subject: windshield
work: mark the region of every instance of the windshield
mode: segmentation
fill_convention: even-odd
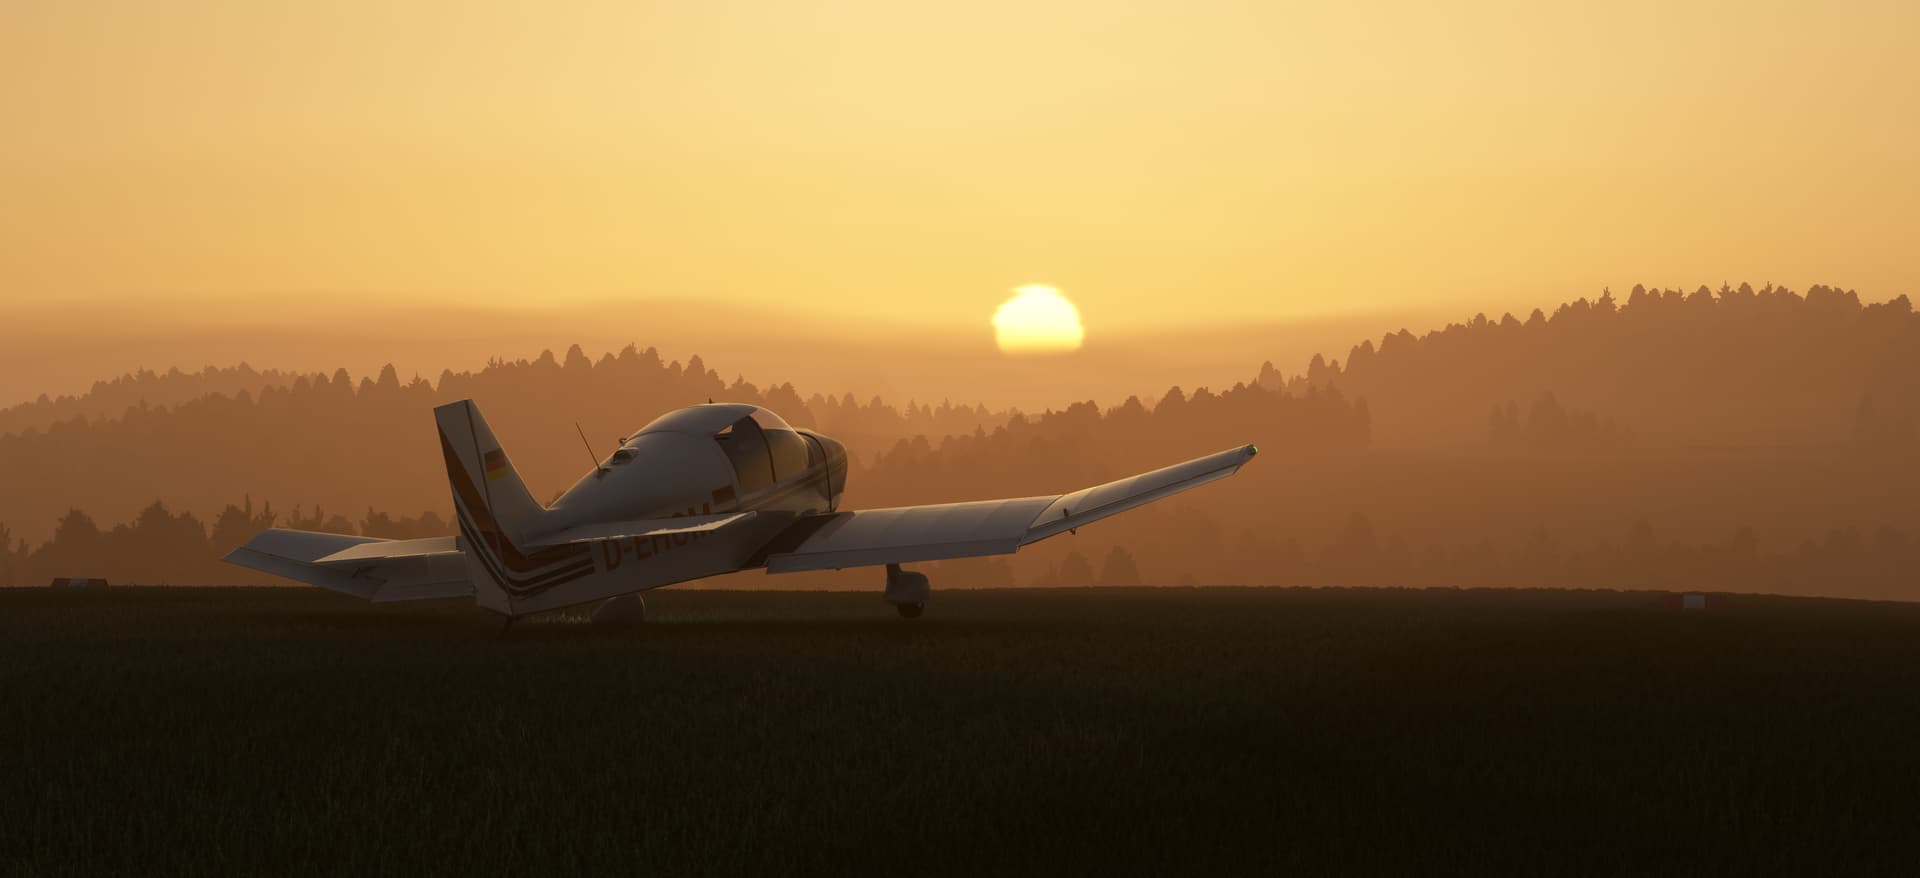
[[[714,437],[726,454],[733,469],[742,495],[769,486],[774,480],[774,469],[765,431],[750,416],[742,418],[718,432]]]

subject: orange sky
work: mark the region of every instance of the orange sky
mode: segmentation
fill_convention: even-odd
[[[364,307],[456,301],[485,305],[713,296],[742,306],[989,331],[987,320],[1012,286],[1039,282],[1063,287],[1098,332],[1412,308],[1522,309],[1632,284],[1838,283],[1876,300],[1919,291],[1920,4],[1713,2],[1283,4],[1178,2],[748,3],[221,2],[9,3],[0,48],[0,307],[136,300],[189,315],[272,315],[287,295]]]

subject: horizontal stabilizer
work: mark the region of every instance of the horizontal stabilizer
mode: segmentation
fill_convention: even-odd
[[[853,511],[804,517],[772,541],[757,558],[773,573],[914,562],[1011,553],[1022,546],[1233,474],[1258,452],[1251,444],[1065,495]]]
[[[224,561],[377,602],[387,602],[470,596],[474,590],[467,576],[463,554],[455,537],[397,540],[270,528],[225,556]]]
[[[526,548],[535,550],[570,544],[590,543],[614,539],[645,538],[711,532],[736,523],[752,519],[757,513],[749,511],[722,515],[683,516],[663,519],[647,519],[589,524],[568,528],[550,536],[536,541]]]

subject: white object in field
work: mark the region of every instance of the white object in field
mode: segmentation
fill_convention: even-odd
[[[671,411],[641,429],[549,506],[536,502],[472,400],[463,400],[434,409],[460,535],[403,541],[277,529],[264,531],[225,558],[232,563],[378,602],[472,596],[479,605],[513,617],[617,597],[679,582],[754,568],[775,572],[889,565],[889,601],[918,606],[926,601],[926,577],[897,568],[900,563],[1011,553],[1020,547],[1235,473],[1258,452],[1243,446],[1068,494],[869,510],[839,511],[849,460],[842,444],[821,434],[791,427],[770,410],[746,404],[710,404]],[[644,603],[607,604],[607,614],[627,616]]]
[[[1689,610],[1703,610],[1707,608],[1707,596],[1703,594],[1686,594],[1682,596],[1681,608]]]

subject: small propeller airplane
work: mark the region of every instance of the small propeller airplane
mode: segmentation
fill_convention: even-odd
[[[645,620],[644,590],[758,567],[773,573],[872,566],[886,569],[884,598],[905,618],[919,618],[931,592],[926,575],[901,569],[907,563],[1012,553],[1023,546],[1235,473],[1258,452],[1247,445],[1068,494],[854,511],[839,510],[849,459],[841,443],[813,431],[793,428],[765,407],[714,402],[675,410],[646,425],[548,507],[535,501],[474,403],[466,399],[434,409],[460,535],[403,540],[280,529],[265,530],[224,558],[228,562],[381,603],[471,596],[479,606],[512,618],[598,601],[595,622],[633,623]]]

